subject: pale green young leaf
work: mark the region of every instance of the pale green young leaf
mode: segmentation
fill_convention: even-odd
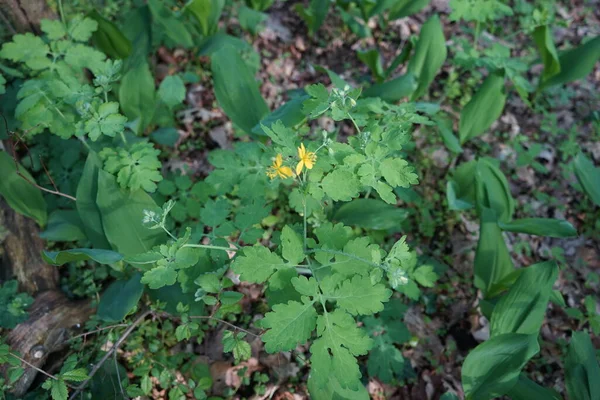
[[[429,265],[422,265],[416,269],[413,273],[413,278],[421,285],[427,287],[433,287],[438,277],[433,268],[433,266]]]
[[[65,36],[67,32],[63,23],[59,20],[54,20],[42,19],[40,25],[41,30],[47,35],[48,39],[53,40],[57,40]]]
[[[217,226],[225,222],[230,212],[230,205],[228,201],[224,199],[219,199],[215,200],[209,199],[206,203],[202,209],[200,213],[201,221],[205,225],[213,227]]]
[[[79,15],[71,19],[68,23],[68,32],[70,37],[75,41],[85,42],[89,40],[98,27],[98,23],[90,18]]]
[[[149,142],[144,141],[134,143],[129,149],[117,148],[106,148],[99,153],[100,157],[104,160],[104,169],[109,172],[117,175],[117,180],[121,187],[136,190],[141,188],[148,192],[154,192],[157,187],[156,183],[162,180],[160,169],[162,165],[158,158],[160,150],[154,148],[153,144]]]
[[[390,297],[392,292],[380,283],[373,285],[369,276],[363,276],[357,275],[349,279],[345,280],[330,294],[324,296],[329,300],[335,300],[338,306],[344,309],[354,315],[368,315],[380,312],[384,309],[384,302],[387,302]]]
[[[349,201],[358,196],[361,188],[360,183],[354,174],[347,170],[337,169],[325,176],[322,182],[322,186],[325,193],[335,201]]]
[[[293,350],[297,346],[306,342],[310,337],[316,326],[317,314],[312,301],[307,297],[302,297],[302,302],[290,301],[286,304],[277,304],[272,307],[273,311],[267,313],[261,323],[261,326],[268,329],[262,336],[266,351],[270,353]]]
[[[393,187],[401,187],[408,188],[409,186],[418,184],[418,177],[414,172],[414,167],[409,166],[408,162],[399,158],[386,158],[381,164],[381,173],[388,183]]]
[[[286,263],[277,255],[271,252],[265,246],[256,245],[252,247],[244,247],[243,254],[236,257],[232,265],[233,270],[236,274],[240,274],[240,280],[253,283],[263,283],[277,270],[285,267]]]
[[[67,400],[68,396],[68,391],[67,387],[65,383],[62,379],[53,380],[55,379],[51,380],[50,379],[51,384],[50,389],[50,393],[53,400]]]
[[[332,268],[335,272],[347,277],[355,274],[368,275],[371,270],[378,265],[381,260],[381,252],[379,246],[375,244],[371,244],[369,237],[361,237],[349,241],[344,247],[342,251],[335,254],[335,263]]]
[[[297,265],[301,263],[304,259],[305,255],[303,249],[302,238],[292,229],[286,225],[282,230],[281,235],[282,253],[283,257],[292,265]]]
[[[92,141],[96,141],[102,134],[112,137],[123,131],[127,119],[122,115],[118,113],[119,109],[119,104],[115,102],[108,102],[100,105],[97,111],[93,113],[92,117],[86,121],[84,130],[89,136]]]
[[[158,94],[160,99],[170,108],[172,108],[182,103],[185,98],[186,90],[183,80],[177,75],[170,75],[165,78],[161,83],[158,90]]]
[[[80,368],[65,372],[60,375],[61,378],[66,381],[81,382],[87,379],[88,378],[87,371],[85,368]]]
[[[303,106],[303,112],[311,118],[316,118],[328,110],[330,106],[329,99],[329,92],[324,85],[319,83],[305,87],[305,91],[312,97],[304,101]]]
[[[5,43],[0,51],[0,58],[8,59],[14,62],[24,62],[30,69],[37,70],[45,69],[53,63],[47,56],[49,52],[49,48],[40,37],[35,36],[31,33],[26,33],[24,34],[19,34],[14,36],[12,41]]]
[[[141,280],[142,283],[147,284],[150,289],[156,289],[160,288],[164,286],[168,286],[173,285],[176,281],[177,275],[177,271],[167,266],[159,266],[145,272]]]
[[[243,332],[236,333],[229,331],[225,331],[222,338],[224,352],[232,352],[236,363],[249,359],[251,355],[251,349],[250,344],[242,339],[247,335]]]
[[[354,319],[348,314],[340,309],[318,316],[317,324],[317,334],[319,338],[314,341],[310,349],[312,370],[311,375],[315,380],[317,385],[321,387],[325,386],[330,376],[334,376],[339,382],[341,387],[355,390],[362,385],[360,379],[361,375],[356,357],[367,353],[372,346],[372,339],[367,336],[364,330],[358,328]]]

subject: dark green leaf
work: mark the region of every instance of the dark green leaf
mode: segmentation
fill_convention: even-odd
[[[446,59],[447,51],[443,29],[438,15],[433,15],[423,24],[419,38],[415,46],[415,52],[410,60],[408,67],[408,72],[413,74],[417,79],[418,85],[411,97],[413,101],[426,93],[429,86]]]
[[[416,13],[426,6],[432,0],[396,0],[393,6],[389,12],[389,20],[393,20],[407,17]]]
[[[533,32],[533,37],[541,57],[544,66],[544,70],[540,82],[544,81],[560,72],[561,67],[558,55],[552,36],[552,31],[550,25],[543,25],[537,27]]]
[[[129,56],[132,51],[132,44],[118,28],[111,22],[103,17],[97,12],[97,11],[93,10],[87,15],[98,23],[98,29],[93,33],[92,38],[95,45],[112,59],[123,59]]]
[[[190,306],[189,313],[190,316],[200,316],[205,315],[205,310],[204,303],[195,301],[195,297],[194,293],[184,293],[181,288],[181,284],[175,284],[170,286],[164,286],[157,290],[148,289],[147,291],[150,297],[154,301],[158,301],[166,303],[165,311],[171,314],[176,315],[180,314],[177,310],[177,304],[180,303]]]
[[[575,158],[573,164],[574,171],[577,178],[584,190],[593,202],[598,206],[600,206],[600,168],[594,166],[591,160],[584,156],[584,154],[580,152]]]
[[[97,372],[90,381],[90,389],[93,399],[114,400],[123,400],[127,398],[122,395],[121,386],[128,387],[129,378],[128,378],[126,369],[119,363],[113,361],[111,362],[106,362],[99,368]]]
[[[451,210],[463,210],[472,208],[475,204],[476,200],[476,193],[475,176],[477,172],[477,161],[475,160],[462,164],[453,172],[452,179],[447,182],[447,201]]]
[[[575,400],[594,400],[600,398],[600,367],[596,358],[596,351],[588,334],[584,332],[574,332],[572,336],[564,363],[565,371],[565,380],[566,386],[570,399]]]
[[[302,103],[311,97],[306,94],[295,97],[284,104],[263,118],[252,130],[252,132],[258,135],[265,135],[261,126],[271,127],[276,121],[281,121],[284,127],[294,127],[302,123],[306,120],[306,116],[302,111]]]
[[[583,78],[591,73],[597,61],[600,57],[600,35],[577,47],[563,53],[559,56],[560,68],[560,72],[542,83],[541,87],[546,87],[568,83]]]
[[[459,137],[461,144],[483,133],[491,126],[493,122],[499,118],[503,111],[506,98],[504,74],[497,72],[489,75],[484,82],[464,108],[461,113],[459,127]]]
[[[46,240],[55,241],[74,241],[86,239],[84,232],[84,227],[77,211],[73,210],[56,210],[50,214],[47,227],[44,231],[40,233],[40,237]]]
[[[97,316],[106,322],[117,322],[122,320],[134,309],[142,295],[145,286],[140,282],[141,274],[137,273],[127,280],[118,280],[112,283],[103,293],[99,302],[97,312]]]
[[[484,208],[490,208],[495,211],[499,222],[508,222],[511,218],[514,212],[514,199],[512,198],[508,182],[505,176],[502,172],[491,159],[483,158],[477,161],[476,177],[476,199],[479,212]]]
[[[147,62],[140,62],[126,73],[123,77],[119,89],[119,99],[122,111],[129,120],[136,123],[136,130],[138,133],[143,131],[152,120],[154,115],[155,103],[155,87],[154,78]]]
[[[509,222],[499,222],[500,228],[504,231],[523,233],[534,235],[559,238],[570,237],[577,237],[577,230],[566,220],[561,220],[542,218],[525,218],[523,219],[513,220]]]
[[[541,327],[549,299],[552,291],[552,287],[558,275],[558,267],[555,261],[546,261],[523,269],[516,281],[509,290],[507,294],[502,297],[495,307],[492,315],[490,331],[492,337],[507,333],[519,333],[537,335]]]
[[[98,156],[95,152],[90,151],[87,158],[80,181],[77,188],[76,197],[76,207],[83,225],[85,234],[95,248],[111,248],[110,244],[106,238],[104,231],[101,214],[96,201],[98,190],[98,173],[101,167],[101,162]]]
[[[251,133],[253,129],[269,111],[267,106],[260,93],[257,82],[249,69],[245,64],[235,48],[226,46],[212,55],[211,68],[213,74],[215,95],[221,107],[229,118],[246,133]]]
[[[489,208],[484,208],[481,213],[480,234],[475,257],[475,274],[474,279],[476,287],[481,290],[486,298],[492,297],[504,289],[504,281],[514,272],[514,267],[502,235],[502,232],[498,226],[495,212]]]
[[[222,13],[223,8],[225,4],[225,0],[192,0],[186,4],[185,11],[188,12],[194,16],[200,25],[204,36],[209,36],[215,33],[218,29],[218,23]]]
[[[357,52],[358,58],[364,63],[368,66],[372,74],[379,83],[384,79],[384,72],[380,52],[376,49],[369,49],[371,50],[359,51]]]
[[[168,37],[176,44],[186,47],[191,47],[194,45],[192,37],[182,22],[176,18],[174,13],[160,0],[148,0],[148,5],[152,14],[154,22],[161,26]]]
[[[5,199],[9,206],[17,212],[33,219],[41,226],[45,225],[47,221],[47,216],[46,203],[42,196],[41,190],[34,186],[35,180],[19,163],[17,172],[14,159],[4,151],[0,151],[0,171],[2,171],[2,177],[0,180],[0,194]],[[21,177],[18,172],[22,175]]]
[[[311,0],[308,8],[303,7],[301,3],[295,5],[295,10],[301,17],[307,25],[310,35],[314,35],[319,29],[325,20],[328,13],[329,9],[331,3],[329,1],[315,0]]]
[[[461,146],[459,141],[455,135],[453,131],[452,125],[452,121],[448,118],[444,117],[438,117],[433,119],[435,121],[443,141],[447,148],[452,152],[457,154],[462,153],[463,150]]]
[[[508,396],[513,400],[562,400],[561,395],[552,389],[544,388],[526,377],[525,375],[521,374],[515,386],[508,392]]]
[[[166,238],[164,232],[159,229],[152,230],[142,225],[145,210],[157,211],[158,207],[149,195],[143,190],[130,191],[122,189],[111,174],[101,170],[98,177],[98,187],[97,204],[102,217],[102,221],[106,237],[113,247],[115,249],[124,255],[130,255],[147,252],[154,246],[165,242]]]
[[[415,78],[411,73],[407,73],[407,74],[400,76],[389,81],[371,86],[362,92],[362,96],[366,98],[371,97],[378,97],[385,101],[392,103],[411,95],[417,87],[417,82]]]
[[[517,383],[521,370],[530,359],[539,352],[539,346],[537,340],[537,335],[530,335],[510,333],[493,337],[481,344],[469,353],[462,367],[462,382],[466,400],[490,399],[501,396],[509,392]]]
[[[352,201],[344,204],[334,213],[333,220],[341,222],[345,225],[354,225],[363,228],[381,230],[394,229],[399,230],[401,224],[408,216],[408,211],[388,204],[382,201],[374,199],[356,199]]]
[[[54,252],[44,251],[42,255],[45,261],[54,265],[62,265],[69,262],[78,261],[83,261],[92,260],[101,264],[112,264],[118,262],[123,259],[123,256],[119,253],[110,250],[94,249],[81,248],[77,249],[73,249]]]

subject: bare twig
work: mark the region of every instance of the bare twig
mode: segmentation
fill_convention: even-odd
[[[126,327],[130,325],[128,324],[117,324],[113,325],[101,328],[91,331],[82,333],[82,334],[77,335],[70,338],[69,341],[76,339],[80,337],[86,337],[86,336],[101,332],[102,331],[116,328],[121,327]]]
[[[30,184],[45,192],[67,198],[73,201],[76,201],[76,198],[67,194],[60,192],[57,187],[54,181],[46,167],[43,161],[40,156],[40,162],[44,170],[46,175],[50,181],[54,189],[52,190],[45,188],[32,181],[23,174],[20,170],[20,166],[17,159],[16,154],[16,149],[19,144],[22,143],[26,150],[31,163],[33,166],[33,158],[30,150],[20,135],[13,131],[9,131],[7,121],[3,114],[2,116],[4,120],[5,126],[6,131],[12,135],[17,137],[19,139],[17,141],[13,141],[12,150],[12,157],[14,162],[17,175],[23,179]]]
[[[137,326],[143,322],[148,315],[152,314],[152,310],[147,310],[138,317],[128,328],[115,343],[111,348],[102,358],[98,363],[96,363],[89,374],[89,377],[78,386],[73,394],[68,398],[71,400],[75,398],[87,385],[92,378],[107,360],[123,343],[130,334],[134,331]]]
[[[188,318],[193,319],[200,319],[213,320],[222,323],[242,332],[243,332],[256,338],[259,338],[260,336],[233,324],[227,321],[211,316],[191,316]]]
[[[32,368],[38,372],[54,380],[60,380],[59,378],[41,369],[30,363],[24,359],[12,352],[9,353],[9,354],[23,363]],[[71,388],[75,388],[74,387],[65,382],[66,385]]]

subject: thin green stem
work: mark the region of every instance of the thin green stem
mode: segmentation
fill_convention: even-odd
[[[239,250],[238,248],[219,246],[208,245],[194,244],[186,244],[181,247],[199,248],[228,251],[234,251],[234,252]]]
[[[125,145],[129,144],[128,143],[128,142],[124,133],[124,131],[121,131],[120,134],[121,138]]]
[[[474,47],[476,51],[478,49],[478,45],[480,33],[481,24],[480,21],[477,21],[475,29],[474,42]]]
[[[177,237],[176,237],[167,229],[166,228],[164,225],[161,225],[161,227],[173,240],[177,241]]]
[[[66,21],[63,8],[62,0],[58,0],[58,6],[61,19],[62,23],[66,26]]]
[[[353,117],[348,113],[349,114],[347,114],[349,118],[352,122],[355,128],[360,135],[361,131]]]
[[[309,254],[313,254],[317,252],[322,252],[330,254],[338,255],[342,255],[362,262],[375,267],[381,267],[381,265],[372,262],[372,261],[356,256],[353,254],[341,251],[336,250],[324,249],[313,249],[315,250],[310,250],[305,253]]]
[[[306,194],[304,194],[303,201],[303,246],[304,252],[306,252],[307,246],[307,209]]]

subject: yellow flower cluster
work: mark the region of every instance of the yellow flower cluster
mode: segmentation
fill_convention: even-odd
[[[268,168],[266,173],[269,178],[274,179],[275,177],[286,178],[294,176],[294,173],[290,167],[283,165],[283,159],[281,154],[278,154],[273,162],[272,166]],[[298,149],[298,153],[299,161],[296,166],[295,171],[296,176],[300,174],[305,166],[308,170],[312,169],[317,159],[316,153],[307,151],[303,143]]]

